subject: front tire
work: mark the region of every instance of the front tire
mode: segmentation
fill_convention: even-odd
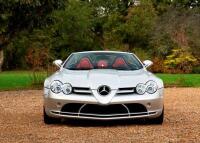
[[[43,120],[45,124],[53,124],[61,122],[60,121],[60,119],[58,118],[54,118],[47,115],[45,111],[45,107],[43,110]]]

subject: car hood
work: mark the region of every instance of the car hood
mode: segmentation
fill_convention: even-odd
[[[62,70],[57,72],[49,78],[49,81],[58,80],[62,81],[64,83],[69,83],[74,87],[88,87],[92,89],[96,89],[100,86],[102,85],[106,85],[110,87],[112,89],[116,89],[124,87],[134,87],[139,83],[145,83],[149,80],[151,80],[158,81],[159,79],[149,72],[144,69],[132,71],[113,70],[111,69],[103,69],[83,70],[73,70],[62,69]]]

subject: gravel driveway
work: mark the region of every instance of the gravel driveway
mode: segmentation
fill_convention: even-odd
[[[12,91],[0,92],[0,143],[24,142],[28,143],[30,142],[39,143],[62,142],[64,143],[69,142],[116,142],[156,142],[160,143],[167,142],[178,142],[182,143],[187,142],[200,142],[200,88],[169,88],[165,90],[165,119],[163,125],[150,125],[146,124],[142,121],[128,121],[102,122],[71,120],[67,120],[61,124],[51,125],[45,125],[42,120],[42,91],[38,90],[20,91]]]

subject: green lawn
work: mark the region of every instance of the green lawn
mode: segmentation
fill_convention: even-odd
[[[44,72],[38,72],[36,75],[32,73],[34,72],[24,71],[8,71],[4,72],[1,72],[0,75],[0,90],[14,90],[23,89],[38,88],[42,83],[43,82],[46,75]]]
[[[45,76],[46,78],[46,73],[42,72],[40,72],[34,75],[32,72],[26,71],[10,71],[6,72],[1,72],[0,75],[0,90],[12,90],[25,89],[36,88],[40,87],[42,90],[42,86]],[[155,74],[162,79],[163,79],[165,86],[169,87],[173,86],[184,87],[200,87],[200,74]]]
[[[159,77],[164,81],[165,86],[172,86],[187,87],[200,87],[200,74],[155,74]]]

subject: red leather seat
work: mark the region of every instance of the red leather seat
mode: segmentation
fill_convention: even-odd
[[[112,64],[113,68],[126,67],[127,65],[123,58],[119,57],[118,59],[117,57],[113,64],[113,66]]]
[[[92,69],[93,67],[93,66],[88,58],[84,57],[86,58],[82,58],[79,62],[76,67],[78,69]]]
[[[100,60],[99,62],[98,60],[97,67],[100,68],[107,68],[108,66],[108,64],[106,60]]]

